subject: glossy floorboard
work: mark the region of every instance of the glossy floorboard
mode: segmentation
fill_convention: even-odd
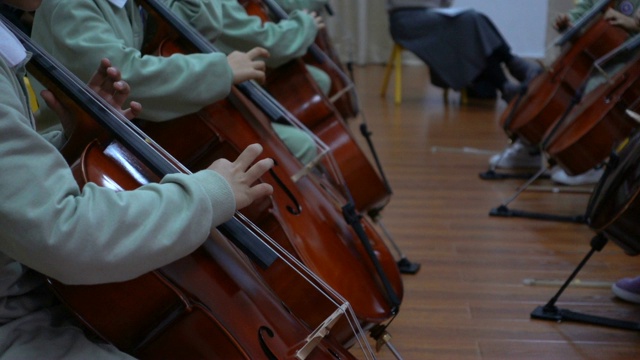
[[[569,322],[560,323],[530,319],[531,310],[548,301],[590,248],[588,243],[594,234],[586,225],[571,223],[515,218],[491,217],[489,211],[510,197],[524,181],[515,179],[491,181],[481,180],[477,174],[487,170],[487,158],[507,145],[507,138],[496,124],[505,105],[499,101],[472,102],[461,106],[458,94],[452,92],[448,102],[443,101],[442,90],[429,86],[427,69],[423,67],[404,67],[403,104],[394,106],[391,87],[386,98],[380,98],[379,91],[384,68],[379,65],[355,68],[355,77],[364,116],[371,131],[377,151],[394,192],[391,202],[384,210],[382,222],[407,258],[423,266],[417,275],[404,275],[405,295],[400,313],[389,328],[394,346],[407,359],[631,359],[640,357],[640,333]],[[611,242],[600,253],[596,253],[578,276],[582,286],[570,286],[557,303],[561,308],[630,320],[640,320],[640,307],[617,300],[609,289],[610,283],[621,277],[640,274],[640,259],[626,255]],[[522,192],[508,207],[516,209],[563,215],[584,214],[590,195],[584,192],[529,191]],[[376,355],[381,359],[392,359],[390,352],[384,349]],[[534,183],[543,186],[553,185],[547,179]],[[355,130],[362,117],[351,122]],[[536,285],[529,285],[526,279],[537,279]]]

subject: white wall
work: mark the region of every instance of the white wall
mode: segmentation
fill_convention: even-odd
[[[454,7],[470,7],[486,14],[496,25],[511,47],[514,53],[524,57],[535,58],[543,58],[545,55],[545,46],[547,30],[548,9],[548,5],[547,1],[535,0],[454,0]]]

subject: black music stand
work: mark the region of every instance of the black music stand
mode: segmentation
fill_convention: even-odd
[[[585,216],[581,215],[568,216],[548,214],[509,209],[508,205],[513,201],[532,183],[541,177],[546,172],[547,168],[542,166],[539,171],[528,179],[528,181],[517,189],[516,193],[497,207],[490,210],[489,214],[490,216],[513,217],[519,217],[543,220],[559,221],[581,223],[585,223]]]
[[[553,214],[532,212],[521,210],[508,208],[506,205],[502,205],[491,209],[489,213],[490,216],[511,217],[518,217],[535,219],[542,220],[565,222],[571,222],[581,224],[585,223],[585,215],[559,215]]]
[[[579,272],[590,258],[596,251],[601,251],[609,240],[602,234],[598,234],[590,241],[591,249],[554,296],[543,306],[539,306],[529,315],[534,319],[549,320],[557,322],[564,321],[573,321],[614,328],[626,330],[631,330],[640,331],[640,323],[621,320],[598,316],[575,312],[570,310],[558,308],[555,304],[563,292],[574,279]]]

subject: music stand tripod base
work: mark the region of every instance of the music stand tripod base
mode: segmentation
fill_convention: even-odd
[[[399,269],[400,272],[404,274],[416,274],[420,269],[421,264],[409,261],[406,257],[397,261],[397,265]]]
[[[559,215],[542,213],[530,212],[521,210],[513,209],[509,209],[506,205],[502,205],[496,208],[492,208],[489,213],[490,216],[511,217],[519,217],[543,220],[554,221],[566,222],[581,223],[585,223],[585,217],[582,215]]]
[[[636,331],[640,330],[640,325],[639,323],[580,313],[564,309],[560,309],[555,305],[557,301],[587,262],[596,251],[601,251],[608,241],[607,237],[600,232],[590,241],[591,249],[556,293],[544,306],[538,306],[530,315],[532,319],[550,320],[556,322],[565,321],[573,321],[590,324],[626,330],[632,330]]]
[[[555,322],[568,321],[572,321],[621,329],[628,330],[640,331],[640,323],[614,319],[575,312],[564,309],[560,309],[554,306],[550,307],[544,306],[538,306],[531,314],[531,318],[535,319],[555,321]]]
[[[484,172],[479,173],[479,177],[484,180],[492,180],[515,179],[530,179],[535,174],[523,172],[514,172],[510,173],[504,172],[499,172],[490,169]],[[547,174],[543,174],[538,177],[540,179],[548,179],[551,177]]]

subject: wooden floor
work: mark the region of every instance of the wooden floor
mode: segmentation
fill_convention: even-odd
[[[420,263],[422,267],[417,275],[403,275],[405,291],[400,313],[389,328],[395,348],[407,359],[637,359],[640,355],[640,337],[639,333],[568,322],[560,323],[530,319],[531,310],[547,302],[559,288],[557,281],[565,280],[589,249],[589,242],[594,234],[586,225],[519,218],[490,217],[488,211],[510,197],[524,180],[483,180],[477,175],[487,169],[489,153],[500,151],[506,144],[506,137],[496,124],[505,104],[498,102],[475,102],[462,106],[456,93],[451,95],[448,103],[443,102],[442,90],[428,85],[428,73],[425,67],[404,67],[403,104],[394,106],[392,83],[386,99],[379,96],[383,66],[355,68],[355,78],[364,114],[386,173],[394,192],[391,202],[384,210],[383,223],[409,260]],[[561,308],[630,320],[640,320],[640,307],[615,299],[609,287],[619,277],[640,275],[640,259],[624,255],[615,244],[610,243],[599,253],[595,254],[578,277],[582,286],[570,286],[557,303]],[[509,208],[565,215],[584,214],[589,195],[584,193],[525,191],[510,204]],[[380,359],[394,359],[388,348],[377,354]],[[539,280],[538,285],[527,285],[527,279]],[[351,122],[355,129],[361,119]],[[537,185],[550,185],[548,179]]]

